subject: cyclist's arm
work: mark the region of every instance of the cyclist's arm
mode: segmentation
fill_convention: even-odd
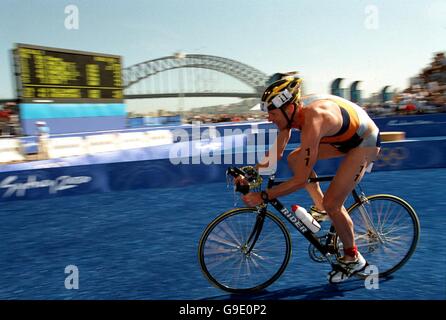
[[[279,185],[267,190],[269,198],[272,199],[289,194],[305,186],[315,164],[317,160],[318,156],[319,143],[322,135],[321,131],[322,125],[322,117],[316,114],[312,115],[308,114],[305,124],[301,132],[301,149],[294,160],[290,165],[294,175],[291,179]]]
[[[291,129],[286,129],[280,130],[277,136],[276,140],[270,148],[265,157],[258,163],[256,167],[257,169],[261,168],[265,168],[275,166],[278,161],[282,158],[284,151],[289,141],[291,133]]]

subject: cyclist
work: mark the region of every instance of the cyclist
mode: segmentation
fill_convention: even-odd
[[[263,161],[256,166],[259,168],[266,167],[273,158],[280,159],[290,138],[291,129],[295,128],[301,131],[301,143],[299,147],[290,153],[287,159],[294,176],[286,182],[265,191],[249,193],[242,197],[247,206],[255,206],[272,199],[292,193],[301,188],[306,188],[315,203],[315,207],[320,215],[326,211],[334,226],[343,244],[344,254],[337,262],[347,271],[347,274],[336,269],[331,271],[328,276],[330,282],[335,283],[342,282],[355,273],[365,268],[366,262],[355,245],[353,223],[343,205],[348,195],[361,179],[368,165],[376,159],[380,149],[379,129],[363,109],[354,103],[340,97],[331,95],[309,95],[301,98],[301,79],[292,74],[275,74],[263,94],[261,100],[261,110],[268,112],[268,119],[278,127],[279,131],[276,142],[276,154],[271,154]],[[318,159],[326,159],[340,156],[344,157],[331,184],[323,195],[319,185],[314,183],[307,183],[309,177],[316,176],[313,167]]]

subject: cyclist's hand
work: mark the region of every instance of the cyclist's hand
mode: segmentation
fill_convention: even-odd
[[[245,177],[240,175],[238,176],[234,179],[234,184],[237,185],[249,185],[249,183]]]
[[[259,205],[263,203],[263,201],[261,197],[259,192],[251,192],[247,194],[243,196],[242,195],[242,199],[247,206],[250,207],[254,207]]]

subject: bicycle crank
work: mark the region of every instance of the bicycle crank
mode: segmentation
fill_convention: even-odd
[[[314,261],[318,263],[321,263],[328,262],[327,258],[312,244],[309,244],[308,251],[310,258]]]

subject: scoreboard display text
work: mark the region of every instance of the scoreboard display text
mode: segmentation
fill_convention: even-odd
[[[62,102],[122,102],[123,96],[121,65],[121,57],[109,55],[50,48],[19,44],[14,51],[14,55],[19,99],[26,103],[37,100],[52,100]]]

